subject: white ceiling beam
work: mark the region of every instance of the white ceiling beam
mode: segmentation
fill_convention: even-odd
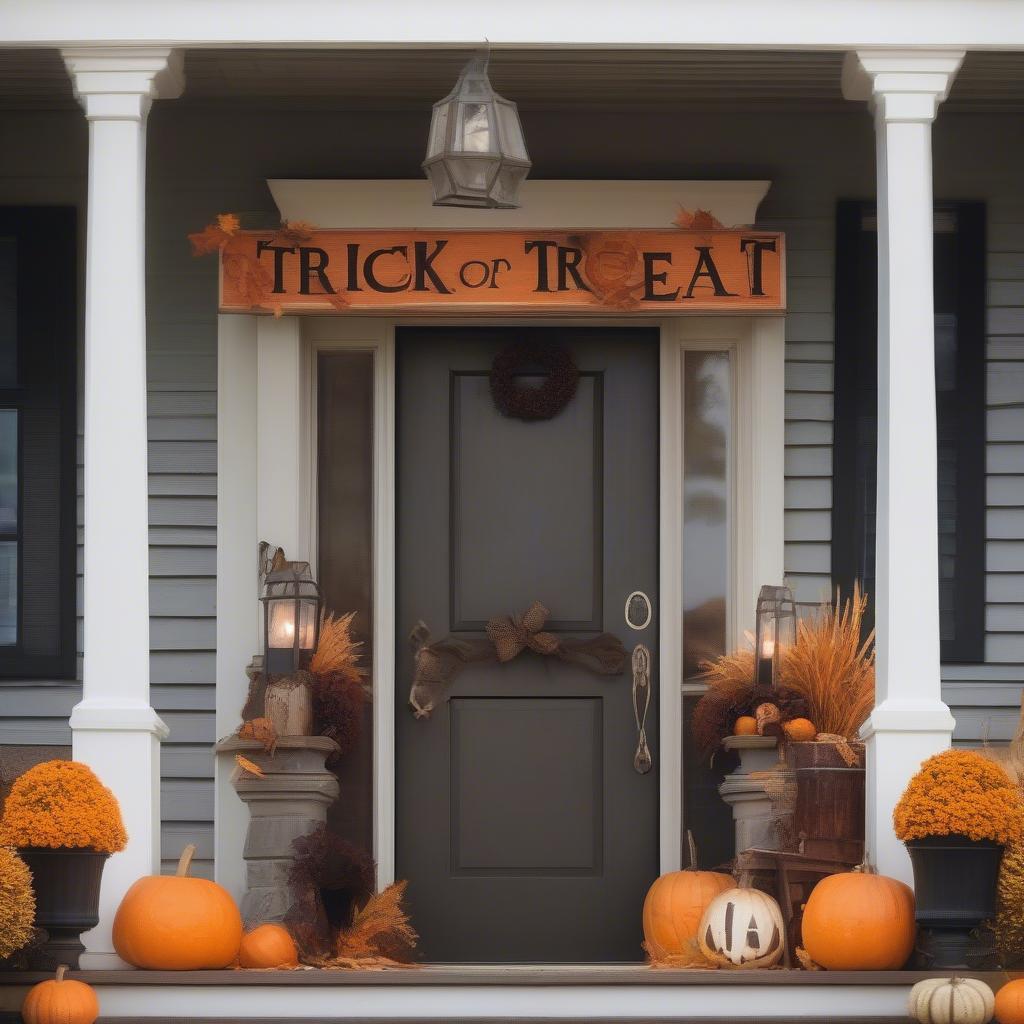
[[[524,0],[512,5],[503,0],[449,0],[430,4],[417,0],[376,0],[372,3],[342,3],[335,0],[222,0],[215,3],[174,0],[89,0],[0,0],[0,46],[126,45],[292,47],[316,48],[386,46],[478,46],[486,37],[493,47],[533,47],[834,49],[932,47],[1005,50],[1024,49],[1024,3],[1001,0],[946,0],[928,5],[925,18],[919,0],[718,0],[634,0],[627,7],[612,0]]]

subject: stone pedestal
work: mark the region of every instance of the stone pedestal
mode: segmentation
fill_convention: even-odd
[[[296,838],[306,835],[325,822],[328,809],[340,792],[337,777],[325,767],[326,758],[340,748],[328,737],[280,737],[273,755],[266,752],[261,743],[233,736],[218,743],[216,749],[219,754],[242,755],[256,764],[264,773],[263,779],[242,771],[234,781],[234,787],[249,809],[250,817],[243,854],[246,864],[246,888],[240,909],[246,927],[282,920],[291,903],[288,880],[294,852],[292,844]]]
[[[725,802],[730,805],[734,818],[736,850],[737,854],[749,849],[774,850],[780,848],[780,834],[777,824],[777,812],[768,791],[769,784],[783,786],[793,774],[780,765],[776,737],[748,736],[729,736],[723,742],[724,749],[738,751],[741,763],[738,768],[728,775],[719,788],[719,792]]]

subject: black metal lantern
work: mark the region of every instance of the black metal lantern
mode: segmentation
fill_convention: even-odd
[[[434,205],[479,208],[518,208],[518,189],[531,168],[516,104],[495,93],[487,74],[488,56],[476,55],[463,69],[453,91],[434,105],[426,156],[422,166],[433,187]]]
[[[308,562],[285,562],[280,567],[269,569],[264,578],[264,591],[261,601],[264,607],[264,670],[267,676],[291,673],[307,665],[317,645],[320,620],[320,595],[317,583],[312,579]]]
[[[759,592],[756,609],[755,658],[755,685],[774,686],[779,676],[779,670],[785,650],[796,642],[796,608],[792,592],[788,587],[764,585]]]

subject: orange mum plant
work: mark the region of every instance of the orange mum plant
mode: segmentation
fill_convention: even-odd
[[[34,766],[16,779],[6,800],[0,826],[0,845],[19,847],[86,848],[109,854],[125,849],[127,837],[116,798],[100,781],[87,765],[73,761],[54,760]]]
[[[905,841],[933,836],[956,835],[976,840],[990,840],[1004,845],[1019,842],[1024,838],[1024,811],[1019,792],[1003,769],[979,753],[967,750],[949,749],[927,759],[907,786],[893,813],[894,828],[899,839]]]

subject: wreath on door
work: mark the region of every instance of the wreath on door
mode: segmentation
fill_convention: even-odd
[[[567,350],[557,345],[524,341],[510,344],[495,357],[490,374],[490,387],[493,401],[503,416],[528,421],[541,421],[551,419],[563,410],[575,396],[579,379],[579,371]],[[538,367],[544,372],[544,379],[540,386],[528,386],[516,382],[516,376],[535,371]]]

